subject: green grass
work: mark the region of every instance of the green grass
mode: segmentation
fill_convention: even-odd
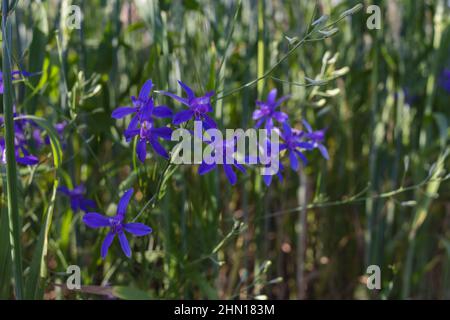
[[[448,175],[449,94],[439,86],[439,77],[444,68],[450,69],[450,10],[445,1],[374,1],[382,10],[382,30],[367,30],[366,6],[349,17],[340,17],[343,12],[358,5],[361,1],[224,1],[191,0],[181,3],[167,0],[125,1],[81,1],[84,18],[81,31],[68,29],[59,10],[48,1],[19,1],[8,18],[11,28],[3,26],[3,75],[16,68],[39,73],[15,84],[4,76],[3,110],[7,165],[2,167],[0,231],[10,230],[11,240],[2,232],[0,236],[0,298],[101,299],[108,293],[121,298],[202,298],[351,299],[450,298],[449,199]],[[163,159],[152,157],[143,165],[136,159],[133,143],[124,143],[123,132],[129,120],[114,121],[110,116],[113,109],[130,104],[130,98],[150,77],[158,89],[182,94],[176,81],[180,79],[200,93],[215,89],[214,114],[221,128],[250,128],[256,100],[264,99],[271,88],[292,96],[282,107],[298,127],[304,117],[316,128],[327,128],[326,144],[331,156],[328,162],[315,152],[308,156],[310,164],[297,172],[286,172],[284,180],[266,188],[256,169],[238,177],[238,185],[230,187],[221,171],[200,177],[195,166],[169,166]],[[118,194],[132,186],[138,191],[126,217],[152,226],[152,236],[132,240],[133,259],[126,259],[115,241],[104,263],[99,256],[104,232],[86,228],[81,221],[82,213],[73,213],[66,198],[55,192],[58,185],[74,185],[84,182],[90,198],[95,199],[100,213],[114,214]],[[32,151],[40,155],[41,163],[33,168],[15,166],[12,104],[21,113],[36,121],[50,136],[52,144]],[[368,291],[362,280],[369,264],[379,264],[382,271],[382,291]],[[67,265],[80,265],[83,289],[77,293],[54,284],[65,284]],[[325,38],[310,23],[323,15],[331,16],[325,25],[339,32]],[[69,122],[61,144],[51,124],[64,120]],[[166,104],[178,111],[181,107],[162,95],[155,94],[156,104]],[[412,104],[407,104],[404,88],[416,97]]]

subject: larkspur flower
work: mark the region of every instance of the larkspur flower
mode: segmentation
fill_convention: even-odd
[[[14,82],[14,80],[19,80],[20,78],[20,76],[29,77],[31,74],[25,71],[18,71],[16,70],[11,72],[11,78]],[[3,74],[0,70],[0,94],[3,94],[4,92],[4,85],[3,78]]]
[[[319,149],[322,155],[325,159],[329,160],[329,155],[327,149],[323,144],[322,142],[324,141],[325,137],[325,129],[313,131],[313,130],[309,123],[305,120],[302,121],[302,122],[307,131],[304,135],[304,136],[313,147]]]
[[[124,223],[124,220],[128,204],[134,192],[134,189],[129,189],[121,197],[117,207],[117,212],[115,216],[110,217],[94,212],[88,212],[83,217],[83,221],[89,228],[96,228],[107,227],[111,229],[106,236],[101,247],[101,256],[104,260],[113,241],[115,236],[117,235],[123,252],[128,258],[131,257],[131,250],[124,231],[126,231],[136,236],[144,236],[151,233],[152,229],[146,225],[141,223]]]
[[[291,168],[296,171],[299,167],[298,158],[300,158],[306,165],[307,159],[301,150],[310,150],[314,149],[313,144],[299,140],[299,138],[292,130],[290,126],[285,122],[283,125],[283,130],[280,135],[284,142],[280,146],[279,150],[281,151],[285,150],[288,152],[290,163]]]
[[[235,158],[231,158],[236,150],[236,144],[234,139],[232,140],[223,140],[213,141],[209,143],[210,147],[214,150],[214,158],[221,159],[223,169],[227,178],[231,185],[235,185],[237,181],[237,176],[233,169],[233,167],[244,173],[246,172],[245,168],[240,164],[238,162]],[[208,159],[208,164],[204,159],[198,168],[198,172],[201,176],[217,168],[217,163],[212,159]],[[231,160],[227,161],[227,154]]]
[[[139,139],[136,145],[136,153],[138,157],[141,162],[145,162],[147,154],[147,143],[149,143],[155,151],[157,153],[167,159],[170,157],[167,152],[159,142],[157,138],[161,138],[165,140],[170,140],[171,138],[172,130],[168,127],[160,127],[158,128],[154,127],[154,122],[152,118],[152,105],[150,104],[145,105],[141,111],[139,123],[140,128],[130,129],[126,130],[124,134],[127,140],[130,141],[134,136],[139,136]]]
[[[127,130],[131,130],[136,129],[141,119],[142,111],[146,108],[151,111],[151,116],[162,118],[170,118],[173,114],[171,109],[164,105],[158,106],[154,106],[154,101],[150,94],[153,87],[152,80],[147,80],[142,87],[137,98],[134,96],[131,97],[133,107],[126,106],[115,109],[112,113],[112,118],[119,119],[131,114],[134,114],[128,126]]]
[[[96,208],[96,204],[93,200],[85,198],[86,189],[84,185],[81,184],[76,186],[71,190],[64,186],[58,188],[58,191],[64,194],[70,198],[70,202],[72,211],[76,213],[80,209],[85,212],[89,212],[89,208],[94,209]]]
[[[27,125],[32,122],[26,120],[14,120],[14,137],[15,153],[16,163],[23,165],[34,165],[39,163],[39,159],[28,151],[28,141],[26,133]],[[5,140],[2,136],[0,139],[0,155],[1,157],[0,162],[6,165],[6,144]],[[4,120],[3,117],[0,117],[0,125],[3,125]],[[14,117],[18,117],[16,113],[14,113]]]
[[[188,98],[183,98],[169,92],[162,91],[159,93],[166,95],[187,106],[190,109],[181,111],[174,115],[173,124],[178,125],[193,119],[198,121],[202,121],[203,125],[206,129],[217,128],[215,121],[207,114],[213,111],[211,103],[211,98],[214,94],[214,91],[211,91],[202,96],[196,97],[192,89],[185,84],[179,80],[178,82],[185,92]]]
[[[254,128],[259,128],[265,121],[265,128],[269,130],[274,127],[274,120],[282,124],[288,120],[288,116],[286,113],[276,110],[283,102],[289,98],[289,96],[284,96],[277,100],[276,98],[277,94],[277,89],[272,89],[269,93],[267,97],[267,101],[256,101],[256,103],[260,108],[253,112],[253,120],[258,120]]]
[[[441,74],[439,80],[439,82],[442,88],[449,93],[450,93],[450,69],[445,69]]]

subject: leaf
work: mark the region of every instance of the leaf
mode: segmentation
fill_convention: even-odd
[[[7,212],[7,208],[2,206],[1,208],[0,225],[0,285],[0,299],[6,299],[10,298],[10,278],[12,269],[10,252],[9,233],[8,219]],[[3,186],[5,185],[3,182]]]
[[[52,196],[45,217],[45,222],[41,229],[33,255],[29,273],[26,284],[25,291],[25,299],[41,299],[43,291],[41,287],[41,279],[46,276],[46,267],[44,260],[47,254],[48,236],[51,224],[58,185],[58,179],[54,179]]]

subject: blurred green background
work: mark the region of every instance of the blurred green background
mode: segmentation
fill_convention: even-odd
[[[450,299],[450,216],[449,185],[446,179],[450,93],[440,85],[441,74],[450,67],[450,6],[445,0],[344,1],[206,0],[167,1],[145,0],[128,1],[110,0],[39,1],[21,0],[10,15],[12,22],[12,55],[15,67],[39,74],[16,86],[16,106],[19,112],[42,117],[53,123],[67,120],[62,165],[55,171],[50,148],[40,152],[42,164],[34,168],[20,168],[21,240],[25,283],[35,289],[29,298],[62,299],[144,298],[305,299]],[[297,128],[305,118],[316,128],[327,128],[328,162],[315,152],[308,155],[310,164],[297,172],[287,171],[283,183],[275,179],[270,188],[265,187],[257,170],[251,169],[231,188],[221,171],[200,177],[195,166],[172,167],[157,188],[165,162],[153,156],[143,165],[135,161],[133,145],[125,142],[122,135],[128,120],[115,121],[110,115],[116,107],[129,104],[147,78],[153,80],[156,89],[181,93],[176,81],[180,79],[199,93],[215,89],[219,96],[265,75],[260,82],[214,101],[214,115],[221,128],[250,128],[256,99],[263,99],[271,88],[292,96],[283,107]],[[99,256],[104,233],[86,228],[81,221],[82,213],[73,213],[66,198],[59,195],[52,201],[52,184],[56,178],[63,185],[84,183],[99,212],[113,214],[121,192],[132,186],[138,191],[128,211],[131,219],[158,190],[158,201],[139,219],[153,228],[152,236],[132,240],[133,258],[127,259],[115,241],[105,262]],[[0,228],[0,298],[14,298],[3,180]],[[326,14],[333,21],[360,2],[365,8],[337,24],[338,32],[326,39],[309,38],[277,66],[278,60],[311,30],[310,22]],[[65,289],[67,265],[80,265],[83,286],[80,292]],[[367,266],[374,264],[381,266],[382,290],[366,289]],[[368,30],[366,9],[371,4],[381,8],[381,30]],[[84,16],[80,29],[70,29],[66,23],[70,5],[79,5]],[[43,252],[36,249],[51,203],[55,205]],[[177,111],[182,107],[164,96],[155,95],[158,104],[167,104]],[[33,260],[44,258],[38,278],[33,277]],[[320,86],[303,86],[306,78],[330,81]]]

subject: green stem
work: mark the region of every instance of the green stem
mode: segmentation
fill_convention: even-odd
[[[4,93],[3,97],[4,119],[4,128],[6,147],[7,196],[8,206],[8,215],[10,235],[11,253],[13,263],[13,267],[15,286],[15,294],[17,299],[22,299],[23,295],[22,264],[21,258],[20,233],[20,228],[18,204],[17,189],[17,174],[15,154],[14,133],[13,97],[10,58],[10,52],[11,32],[10,27],[7,23],[8,9],[8,0],[2,0],[2,17],[3,57],[2,55],[3,71]]]

